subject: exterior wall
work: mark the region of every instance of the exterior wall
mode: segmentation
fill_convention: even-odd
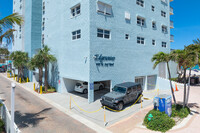
[[[57,63],[53,65],[57,66],[57,76],[61,83],[57,82],[59,84],[58,88],[58,92],[66,92],[66,90],[63,82],[64,78],[75,79],[77,80],[88,81],[89,73],[89,44],[90,40],[89,35],[90,35],[89,22],[90,22],[89,17],[89,2],[84,0],[75,0],[71,1],[67,0],[59,1],[45,0],[45,16],[44,14],[45,20],[45,30],[43,31],[45,38],[44,44],[49,46],[53,55],[57,58]],[[71,12],[70,8],[80,3],[81,5],[81,15],[74,18],[71,17]],[[72,40],[72,31],[78,30],[81,29],[81,39],[76,40]],[[50,71],[53,73],[56,71]]]
[[[24,23],[21,27],[21,32],[20,30],[20,26],[16,25],[15,24],[13,28],[17,30],[14,33],[14,40],[12,48],[12,51],[20,51],[20,50],[24,51],[24,28],[25,30]],[[21,2],[18,0],[13,0],[13,13],[17,13],[16,12],[20,14],[20,16],[21,14],[24,19],[25,15],[25,0],[22,0]],[[20,37],[21,35],[21,39]]]
[[[90,1],[90,64],[90,79],[94,81],[112,80],[112,85],[126,81],[133,81],[136,76],[158,75],[158,67],[154,70],[152,69],[153,65],[151,61],[152,56],[158,52],[161,51],[169,53],[170,49],[170,30],[169,26],[170,22],[169,7],[169,2],[167,6],[161,3],[161,0],[151,0],[145,1],[145,7],[143,7],[136,5],[136,0],[129,0],[126,2],[117,0],[113,1],[109,0],[100,0],[103,2],[108,4],[112,6],[113,16],[107,16],[97,13],[97,1]],[[97,54],[101,54],[105,56],[110,56],[115,57],[114,66],[108,67],[102,66],[98,67],[93,57],[93,56]],[[111,31],[111,39],[109,40],[107,39],[97,38],[97,28],[107,29]],[[143,16],[146,20],[146,28],[142,28],[137,25],[137,15]],[[145,37],[145,45],[137,44],[137,36]],[[161,24],[168,25],[168,34],[162,34]],[[125,11],[130,12],[131,16],[131,20],[128,24],[125,20]],[[152,30],[152,20],[156,21],[157,26],[157,30]],[[165,18],[161,16],[161,9],[167,13],[167,17]],[[167,48],[162,48],[161,45],[162,41],[167,42]],[[130,34],[130,40],[125,40],[125,34]],[[151,12],[151,5],[155,5],[155,12]],[[156,39],[156,46],[152,46],[152,39]]]
[[[175,62],[171,61],[169,64],[171,74],[171,78],[177,78],[178,76],[177,72],[178,68],[178,64]]]

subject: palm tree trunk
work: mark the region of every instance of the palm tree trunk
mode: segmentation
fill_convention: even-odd
[[[183,108],[185,108],[186,100],[186,70],[188,69],[184,69],[184,93],[183,104]]]
[[[188,90],[186,100],[186,105],[188,105],[189,97],[190,87],[190,83],[191,79],[190,81],[191,73],[191,66],[190,68],[189,77],[188,86]]]
[[[176,101],[173,89],[171,79],[171,75],[168,62],[167,63],[168,72],[169,76],[170,84],[172,95],[174,102],[175,106],[176,105]]]
[[[39,82],[40,86],[42,86],[42,82],[43,74],[43,69],[42,71],[43,67],[42,67],[40,68],[39,69]]]
[[[45,63],[45,90],[47,93],[48,87],[48,78],[47,80],[48,76],[47,63]]]

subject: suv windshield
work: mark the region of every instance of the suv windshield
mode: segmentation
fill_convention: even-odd
[[[126,88],[115,86],[113,89],[113,91],[122,93],[126,93]]]

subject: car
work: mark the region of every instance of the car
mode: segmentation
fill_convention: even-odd
[[[111,92],[108,93],[103,96],[102,97],[100,101],[102,105],[102,106],[106,106],[117,109],[118,110],[123,110],[125,104],[127,104],[135,101],[142,95],[143,91],[141,84],[132,82],[126,82],[124,83],[123,83],[115,85]],[[138,101],[139,102],[141,101],[141,97]]]
[[[79,93],[87,94],[88,92],[88,82],[77,82],[74,89],[76,92],[81,92]],[[94,90],[100,90],[104,89],[104,84],[100,82],[94,82]]]
[[[0,72],[5,72],[7,71],[3,68],[0,68]]]

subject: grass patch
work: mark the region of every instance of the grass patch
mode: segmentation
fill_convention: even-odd
[[[148,112],[144,119],[143,123],[148,129],[156,131],[165,132],[169,130],[174,126],[175,126],[176,122],[175,122],[174,118],[177,117],[181,119],[186,118],[190,113],[190,109],[187,107],[183,108],[183,106],[181,105],[176,105],[178,106],[172,105],[172,114],[170,118],[167,114],[164,113],[166,112],[161,112],[157,110],[154,110],[154,109]],[[154,117],[150,119],[152,120],[148,120],[149,116],[149,114],[152,114],[153,116]]]

